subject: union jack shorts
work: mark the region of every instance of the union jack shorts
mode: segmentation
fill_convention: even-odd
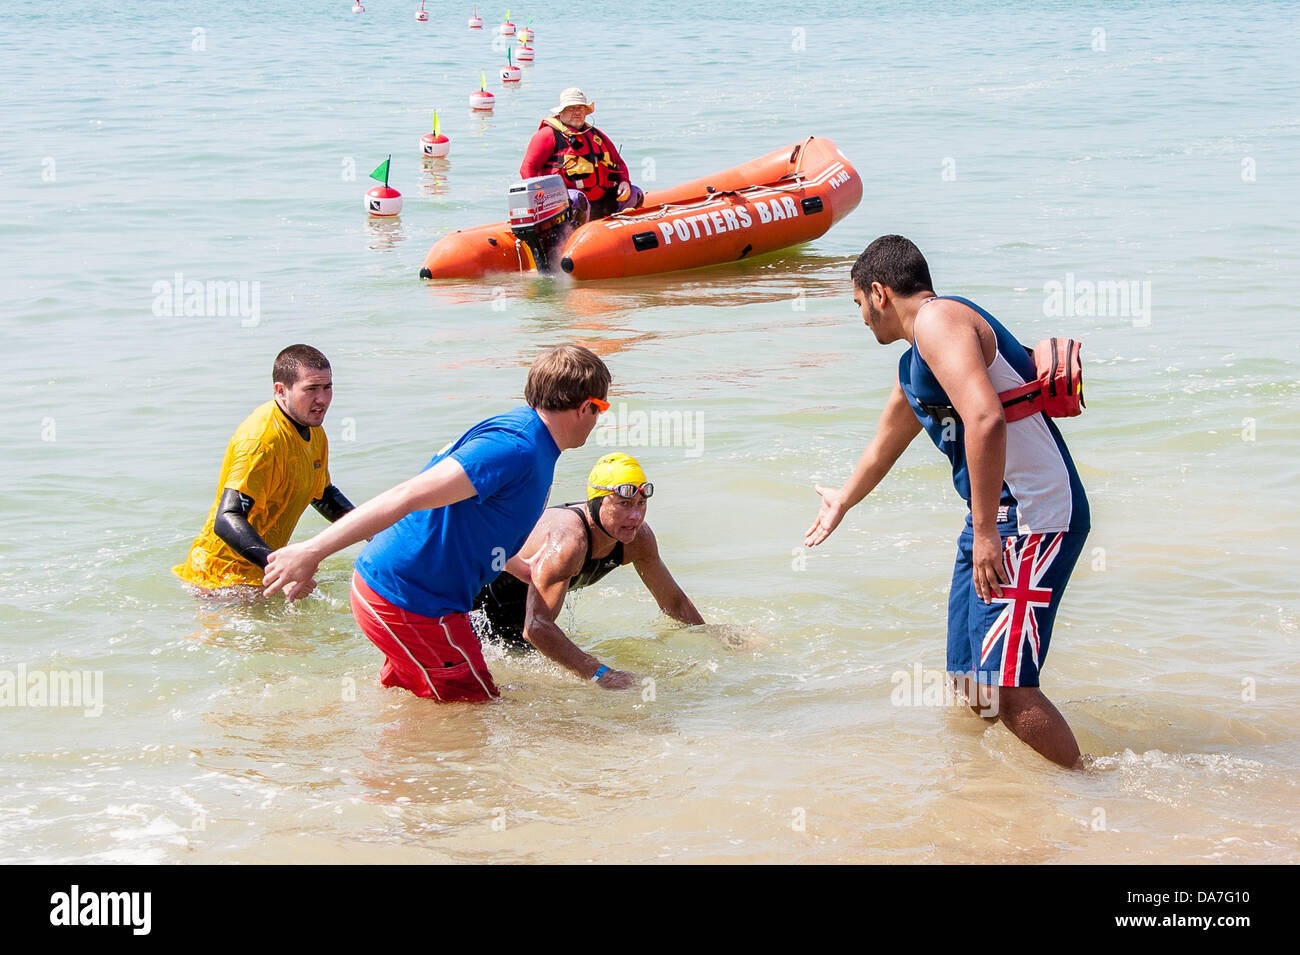
[[[1002,537],[1004,565],[1010,583],[1001,586],[1002,595],[985,604],[976,594],[972,574],[973,533],[969,526],[961,533],[949,597],[947,671],[959,674],[974,673],[980,683],[999,686],[1038,687],[1040,672],[1047,654],[1056,613],[1068,580],[1086,540],[1087,532],[1054,532],[1017,535],[1013,524],[998,526]]]

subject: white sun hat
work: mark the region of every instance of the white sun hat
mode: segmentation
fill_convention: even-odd
[[[589,102],[580,88],[567,88],[562,92],[559,105],[552,109],[552,115],[557,115],[565,109],[572,106],[583,106],[589,115],[595,108],[594,101]]]

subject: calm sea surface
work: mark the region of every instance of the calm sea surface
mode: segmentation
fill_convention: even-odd
[[[430,23],[414,21],[415,1],[279,3],[10,4],[1,23],[0,408],[0,860],[25,862],[788,861],[811,862],[1295,862],[1300,856],[1300,559],[1297,278],[1300,273],[1300,76],[1294,50],[1300,7],[1290,3],[814,3],[801,5],[684,3],[512,5],[515,23],[534,18],[537,58],[518,89],[501,90],[491,31],[503,9],[478,5],[489,30],[467,31],[472,4],[430,4]],[[611,664],[651,678],[644,692],[604,693],[543,660],[487,649],[504,698],[489,706],[437,706],[376,685],[380,656],[355,627],[346,600],[353,550],[326,561],[318,596],[297,606],[199,604],[170,573],[203,522],[230,432],[269,393],[272,356],[296,340],[318,345],[333,361],[337,394],[327,420],[334,480],[356,502],[409,476],[471,423],[519,404],[527,365],[543,346],[577,340],[601,352],[615,375],[611,427],[561,461],[552,500],[574,500],[595,457],[630,441],[658,489],[648,515],[671,569],[706,617],[745,647],[666,623],[631,569],[571,597],[562,622],[577,642]],[[842,482],[873,432],[901,347],[877,345],[850,302],[848,265],[874,236],[906,233],[927,253],[939,290],[974,298],[1028,341],[1062,333],[1085,341],[1088,412],[1062,425],[1092,501],[1093,530],[1063,607],[1043,680],[1094,761],[1086,772],[1057,771],[1007,734],[922,693],[943,666],[946,593],[962,511],[941,456],[923,440],[821,549],[799,547],[818,506],[812,483]],[[865,180],[860,208],[816,243],[734,267],[591,286],[528,278],[431,285],[415,277],[429,244],[452,229],[500,219],[527,138],[565,86],[582,86],[642,185],[671,185],[815,135],[834,139]],[[180,281],[247,283],[239,314],[174,315],[158,290]],[[372,223],[361,208],[367,173],[389,155],[406,206],[398,222]],[[13,681],[84,672],[93,701],[57,708],[16,694]],[[448,162],[423,165],[417,147],[436,107],[453,145]],[[483,71],[499,102],[491,117],[472,117],[466,104]],[[656,444],[635,426],[653,416],[685,425]],[[325,524],[309,511],[299,539]]]

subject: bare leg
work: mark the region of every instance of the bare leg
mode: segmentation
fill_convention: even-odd
[[[1018,738],[1046,758],[1066,768],[1077,768],[1082,763],[1077,742],[1067,722],[1051,702],[1035,687],[999,687],[997,694],[997,714],[1005,726]]]
[[[988,722],[994,722],[998,719],[997,706],[997,688],[978,683],[973,674],[957,674],[949,672],[950,685],[954,692],[965,699],[973,713]]]

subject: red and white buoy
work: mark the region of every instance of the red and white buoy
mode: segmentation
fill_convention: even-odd
[[[394,217],[400,214],[402,206],[401,193],[388,185],[389,168],[391,160],[391,156],[370,174],[370,178],[383,181],[383,185],[373,187],[366,193],[365,202],[366,211],[373,217]]]
[[[480,90],[470,93],[470,106],[472,110],[479,111],[493,111],[495,99],[494,94],[486,90],[486,85],[485,74],[481,74],[481,85]]]
[[[483,29],[483,22],[482,18],[478,16],[476,8],[475,8],[473,16],[469,18],[468,25],[470,29]]]
[[[427,22],[429,18],[428,12],[424,8],[425,0],[421,0],[420,8],[415,13],[415,19],[420,22]]]
[[[501,81],[506,84],[512,84],[519,83],[521,79],[521,69],[513,64],[512,51],[507,47],[508,64],[502,67],[500,71]]]
[[[441,133],[440,121],[435,110],[434,115],[433,132],[422,135],[421,144],[421,151],[423,156],[427,158],[442,158],[448,155],[450,146],[449,139]]]
[[[518,38],[521,43],[525,45],[531,44],[535,37],[535,32],[531,27],[531,17],[528,24],[518,29]]]
[[[376,186],[367,191],[366,198],[366,209],[372,217],[395,217],[401,214],[402,198],[400,192],[388,186]]]
[[[505,21],[500,26],[499,31],[501,36],[514,36],[516,32],[516,26],[510,19],[510,11],[507,10]]]
[[[520,45],[514,57],[522,62],[532,62],[534,59],[534,50],[531,46],[525,45]]]
[[[355,14],[360,14],[364,12],[366,8],[359,2],[355,2],[352,7],[352,12]]]

